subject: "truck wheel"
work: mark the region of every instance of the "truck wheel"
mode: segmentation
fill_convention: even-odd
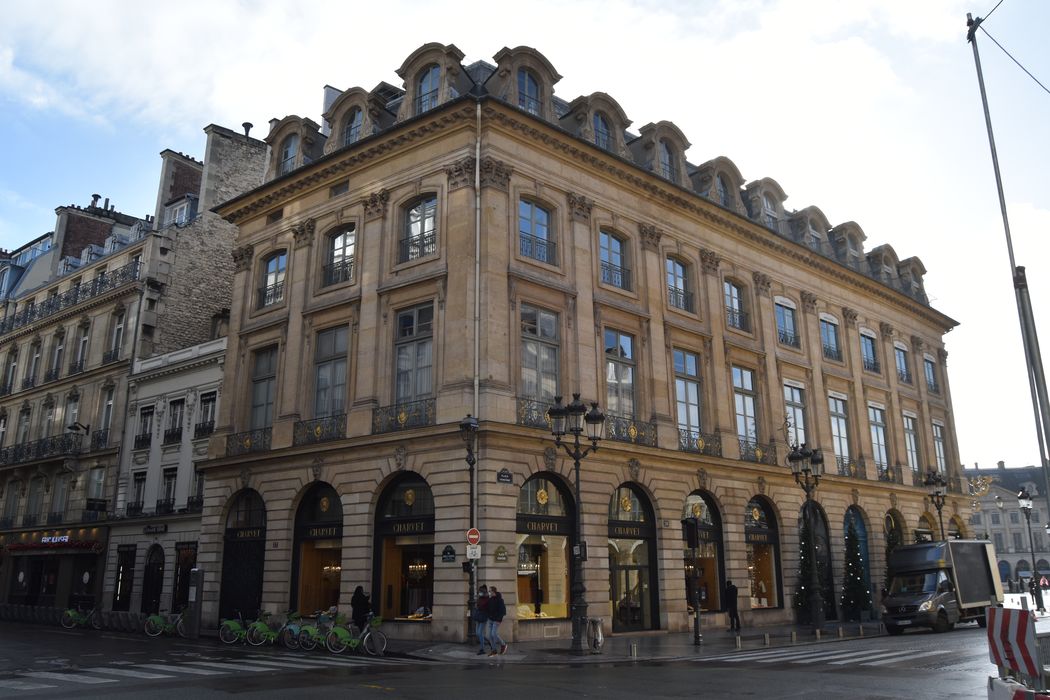
[[[897,636],[903,634],[903,628],[895,625],[891,625],[887,624],[886,629],[887,633],[892,636]]]
[[[936,633],[943,633],[948,631],[954,626],[949,623],[946,615],[943,611],[938,614],[937,619],[933,627],[933,631]]]
[[[987,621],[986,616],[982,615],[976,619],[977,623],[980,628],[987,628]]]

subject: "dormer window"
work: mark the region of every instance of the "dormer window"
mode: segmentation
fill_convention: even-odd
[[[675,162],[674,155],[670,146],[666,140],[661,139],[658,145],[659,153],[659,162],[661,175],[672,182],[676,182],[675,171]]]
[[[763,215],[767,226],[772,229],[778,230],[778,220],[776,203],[772,196],[768,194],[763,194]]]
[[[280,148],[277,175],[282,176],[292,171],[295,167],[295,163],[299,148],[299,139],[298,134],[291,134],[284,139]]]
[[[438,106],[438,97],[440,81],[440,67],[436,64],[432,64],[423,70],[418,80],[417,86],[416,107],[415,112],[417,115],[425,112]]]
[[[168,207],[165,212],[164,226],[176,225],[179,226],[184,225],[188,220],[190,212],[190,204],[188,200],[183,200]]]
[[[719,203],[724,207],[731,207],[730,191],[725,179],[721,174],[716,177],[716,187]]]
[[[611,133],[608,120],[604,114],[596,111],[593,117],[594,141],[596,145],[604,150],[611,150]]]
[[[819,249],[822,242],[823,238],[816,223],[811,220],[808,224],[807,238],[808,238],[807,242],[809,246],[815,249]]]
[[[517,82],[518,84],[518,106],[531,114],[539,116],[541,112],[540,90],[539,83],[533,74],[523,67],[518,70]]]
[[[363,123],[363,111],[356,107],[351,110],[346,119],[343,131],[343,145],[346,146],[356,142],[361,136],[361,131]]]

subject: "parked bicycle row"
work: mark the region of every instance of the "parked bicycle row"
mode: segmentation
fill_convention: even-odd
[[[334,607],[326,611],[318,611],[309,617],[291,610],[278,617],[263,611],[257,620],[246,621],[238,610],[238,617],[224,620],[220,624],[219,639],[226,644],[246,643],[256,647],[267,644],[283,646],[288,649],[310,651],[321,645],[333,654],[340,654],[347,650],[364,652],[373,656],[384,656],[387,646],[387,639],[384,633],[378,629],[382,622],[382,618],[370,614],[351,621]]]

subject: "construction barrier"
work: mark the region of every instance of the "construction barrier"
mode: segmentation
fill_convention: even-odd
[[[1050,695],[1035,692],[1012,680],[989,677],[988,688],[988,700],[1050,700]]]
[[[1039,678],[1041,671],[1039,667],[1039,655],[1035,633],[1035,612],[1028,610],[991,607],[986,610],[990,661],[1000,668],[1004,667],[1020,673],[1030,678]]]

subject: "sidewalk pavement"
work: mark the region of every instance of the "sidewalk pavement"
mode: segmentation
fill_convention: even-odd
[[[570,650],[571,641],[566,639],[518,642],[510,644],[506,653],[498,657],[500,661],[534,664],[567,663],[606,663],[679,660],[727,653],[738,649],[750,650],[829,642],[885,635],[881,623],[875,621],[863,623],[827,623],[818,640],[811,626],[787,625],[745,629],[739,633],[731,633],[721,626],[702,630],[702,645],[695,647],[692,632],[682,633],[650,632],[607,636],[600,654],[575,655]],[[390,640],[391,651],[414,657],[450,663],[489,663],[489,656],[477,654],[477,644],[459,643],[414,643]]]

